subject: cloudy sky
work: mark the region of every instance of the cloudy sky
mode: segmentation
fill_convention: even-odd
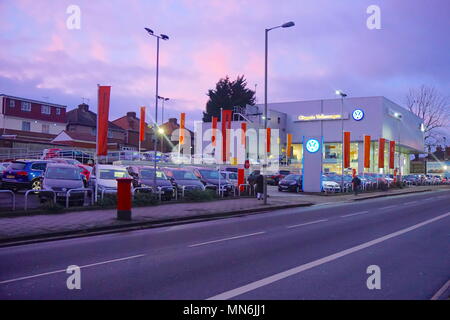
[[[140,104],[154,108],[156,40],[147,35],[143,28],[147,27],[170,36],[170,40],[161,42],[160,95],[172,98],[166,105],[166,116],[178,116],[181,111],[187,111],[189,120],[199,119],[207,101],[206,92],[223,76],[245,75],[252,90],[257,85],[257,100],[262,103],[264,67],[264,29],[292,20],[297,24],[294,28],[273,30],[270,34],[269,102],[327,98],[334,98],[334,89],[342,89],[351,96],[383,95],[403,106],[408,90],[424,84],[434,86],[443,93],[450,94],[450,0],[214,0],[0,0],[0,92],[18,96],[64,104],[71,108],[81,103],[82,97],[89,98],[94,111],[96,102],[96,84],[112,85],[111,120],[124,115],[126,111],[138,111]],[[372,4],[381,8],[381,30],[369,30],[366,25],[367,9]],[[69,15],[66,11],[70,5],[77,5],[81,11],[81,29],[69,30],[66,24]]]

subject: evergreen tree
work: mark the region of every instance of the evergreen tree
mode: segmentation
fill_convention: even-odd
[[[219,80],[216,85],[215,89],[209,89],[207,95],[209,99],[206,105],[206,112],[203,112],[203,122],[211,122],[213,116],[218,118],[220,121],[220,109],[229,110],[233,110],[233,107],[239,106],[240,107],[244,107],[247,105],[255,105],[255,92],[247,88],[247,83],[244,76],[238,76],[236,80],[231,81],[227,75],[225,78]]]

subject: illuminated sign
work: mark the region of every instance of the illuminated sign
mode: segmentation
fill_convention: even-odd
[[[316,139],[309,139],[306,143],[306,147],[307,151],[311,153],[315,153],[315,152],[319,151],[320,147],[320,142]]]
[[[352,117],[355,121],[359,121],[363,119],[364,117],[364,111],[361,109],[357,109],[352,112]]]
[[[317,114],[315,115],[310,115],[306,116],[302,115],[298,116],[298,121],[313,121],[332,120],[337,120],[344,119],[348,118],[344,115],[340,114]]]

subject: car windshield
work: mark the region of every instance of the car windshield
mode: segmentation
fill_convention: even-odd
[[[155,171],[154,169],[144,169],[140,171],[140,175],[142,179],[153,179],[155,175],[154,173]],[[163,172],[161,171],[156,171],[156,178],[158,180],[166,180],[167,178]]]
[[[46,173],[45,177],[49,179],[66,180],[80,180],[82,179],[78,168],[53,167],[48,167]]]
[[[300,175],[296,175],[292,174],[287,176],[283,179],[288,180],[296,180],[300,178]]]
[[[282,170],[280,172],[281,175],[289,175],[290,173],[290,171]]]
[[[23,170],[25,168],[26,164],[21,162],[15,162],[11,163],[8,167],[9,170]]]
[[[73,165],[77,165],[81,163],[77,160],[73,159],[66,159],[66,161],[67,163]]]
[[[100,172],[100,179],[107,180],[114,180],[118,178],[128,178],[129,176],[125,170],[115,169],[101,169]]]
[[[175,179],[182,180],[198,180],[198,178],[191,172],[189,171],[175,170],[171,172],[173,173],[172,174]]]
[[[199,171],[204,178],[207,179],[219,179],[219,175],[218,171],[210,170],[199,170]]]

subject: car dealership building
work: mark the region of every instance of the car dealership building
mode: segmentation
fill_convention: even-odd
[[[411,112],[382,96],[368,97],[270,103],[268,107],[268,127],[279,135],[271,139],[271,150],[278,148],[280,155],[286,155],[289,145],[291,149],[289,162],[291,166],[302,168],[303,164],[303,153],[308,151],[303,146],[304,137],[316,137],[319,142],[322,153],[322,172],[341,172],[343,152],[342,142],[343,136],[342,132],[347,132],[347,137],[349,141],[349,168],[354,169],[359,173],[368,172],[374,172],[393,173],[393,168],[400,170],[401,174],[409,174],[410,154],[424,153],[424,137],[422,120]],[[245,121],[247,128],[260,129],[264,127],[264,119],[263,114],[264,104],[235,111],[230,128],[235,129],[240,128]],[[202,131],[211,127],[211,123],[202,123]],[[259,149],[265,151],[264,142],[258,141]],[[288,143],[288,134],[291,134],[290,143]],[[263,135],[259,135],[260,140],[265,140]],[[217,126],[220,131],[221,125],[219,121]],[[381,150],[383,157],[378,156]],[[259,151],[260,159],[263,152]],[[236,115],[238,111],[242,116]],[[368,144],[370,140],[370,151]]]

